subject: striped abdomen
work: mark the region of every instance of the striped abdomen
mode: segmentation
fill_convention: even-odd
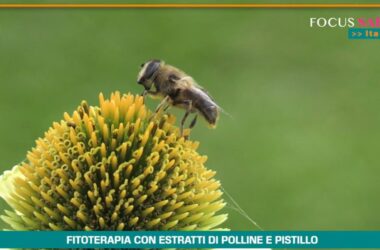
[[[200,113],[211,126],[215,126],[218,118],[219,116],[219,107],[207,93],[200,89],[196,88],[193,88],[189,91],[193,92],[190,94],[192,101],[193,107]]]

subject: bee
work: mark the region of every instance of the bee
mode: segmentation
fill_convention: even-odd
[[[192,113],[196,114],[189,125],[190,130],[194,127],[197,121],[198,114],[204,118],[210,126],[214,128],[219,117],[220,108],[204,88],[197,84],[193,78],[181,70],[173,66],[166,64],[161,60],[151,60],[142,64],[136,82],[144,87],[143,97],[144,96],[148,95],[154,98],[157,97],[162,99],[162,100],[156,109],[156,113],[163,109],[165,110],[171,106],[178,107],[184,109],[185,113],[181,121],[180,132],[182,137],[185,123],[188,117]]]

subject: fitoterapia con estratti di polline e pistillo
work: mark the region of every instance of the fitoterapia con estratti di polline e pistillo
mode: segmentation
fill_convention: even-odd
[[[205,167],[207,157],[198,153],[199,143],[188,138],[190,130],[183,128],[187,117],[191,113],[200,114],[210,125],[215,126],[219,113],[219,108],[205,90],[198,86],[192,78],[174,67],[156,59],[143,64],[138,77],[138,82],[144,86],[143,96],[114,92],[108,99],[99,94],[99,106],[90,106],[84,100],[72,114],[65,113],[62,120],[54,123],[45,133],[43,137],[36,140],[36,144],[27,154],[27,159],[4,173],[0,178],[0,195],[10,207],[2,212],[1,219],[8,225],[2,229],[20,230],[204,230],[221,229],[220,225],[227,219],[227,215],[219,212],[225,205],[222,194],[220,182],[214,178],[216,172]],[[144,104],[144,95],[164,96],[162,100],[155,112],[151,112]],[[186,109],[179,129],[175,124],[175,116],[164,112],[170,105]],[[189,127],[195,126],[195,117]]]

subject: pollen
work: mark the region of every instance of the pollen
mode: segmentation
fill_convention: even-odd
[[[7,229],[20,230],[206,230],[217,229],[227,218],[227,214],[219,214],[225,205],[222,198],[221,183],[214,178],[216,172],[205,167],[207,157],[199,154],[197,150],[200,143],[179,136],[179,130],[175,125],[175,116],[164,114],[154,115],[144,104],[143,97],[115,92],[108,99],[99,94],[99,106],[90,106],[85,101],[71,114],[65,113],[62,120],[54,123],[43,136],[36,141],[36,145],[27,154],[26,160],[0,176],[0,195],[12,209],[4,211],[0,218],[8,225]]]

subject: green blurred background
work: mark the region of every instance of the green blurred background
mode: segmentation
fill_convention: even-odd
[[[71,112],[84,98],[96,106],[99,92],[109,93],[116,90],[140,93],[142,88],[135,83],[139,64],[151,58],[160,58],[183,69],[209,90],[218,102],[232,117],[222,115],[217,130],[208,129],[204,121],[193,130],[192,138],[201,141],[200,152],[209,156],[208,167],[216,170],[224,187],[256,222],[267,230],[379,230],[380,148],[380,111],[379,58],[380,46],[378,41],[351,41],[347,39],[347,29],[329,29],[309,28],[309,17],[374,17],[379,15],[379,10],[271,10],[267,9],[203,10],[186,9],[178,10],[57,10],[0,10],[0,170],[6,170],[25,158],[26,153],[53,122],[60,119],[65,111]],[[227,208],[230,218],[226,225],[235,230],[256,230],[255,226],[239,214]],[[149,100],[149,106],[153,109],[158,102]]]

